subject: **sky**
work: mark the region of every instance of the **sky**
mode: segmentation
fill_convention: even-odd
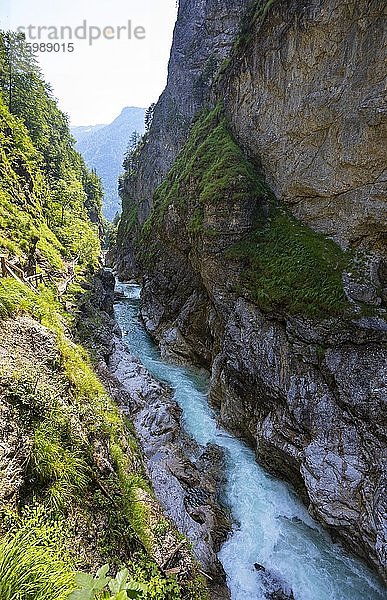
[[[167,75],[167,69],[174,25],[177,13],[176,0],[0,0],[0,28],[15,30],[19,27],[25,27],[28,42],[47,44],[60,44],[59,52],[39,52],[37,56],[46,80],[51,84],[61,109],[68,114],[72,126],[111,123],[125,106],[147,107],[158,99],[165,86]],[[86,35],[86,39],[75,39],[75,30],[79,26],[77,33],[78,37]],[[90,41],[89,34],[96,38],[100,29],[101,38]],[[69,52],[68,43],[74,43],[74,52]],[[51,29],[42,29],[38,41],[38,26]],[[61,40],[61,27],[65,27],[64,36]],[[131,25],[131,39],[129,39],[129,21]]]

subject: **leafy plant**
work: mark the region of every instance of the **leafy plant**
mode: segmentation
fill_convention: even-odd
[[[79,589],[71,593],[68,600],[92,600],[95,598],[102,598],[108,600],[125,600],[139,598],[144,598],[147,591],[147,586],[129,579],[129,571],[125,568],[118,572],[115,578],[108,577],[109,565],[107,564],[98,570],[94,577],[85,573],[77,573],[75,576],[76,583],[79,587]]]
[[[195,592],[192,596],[187,592],[186,585],[182,590],[176,580],[172,577],[167,578],[161,577],[158,568],[148,559],[144,558],[143,560],[131,563],[128,565],[132,574],[136,581],[146,583],[147,587],[147,600],[186,600],[190,599],[201,600],[207,600],[208,596],[201,584],[197,576],[193,583],[195,586]]]

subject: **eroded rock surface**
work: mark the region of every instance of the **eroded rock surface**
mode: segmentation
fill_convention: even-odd
[[[387,129],[387,110],[385,90],[385,67],[383,60],[385,41],[385,4],[377,0],[362,2],[334,0],[288,1],[276,1],[265,20],[256,19],[249,32],[249,39],[236,55],[222,90],[228,114],[238,139],[257,163],[261,163],[267,179],[278,198],[289,204],[294,214],[314,228],[332,237],[344,245],[357,244],[382,250],[386,241],[387,213],[386,195],[387,187],[385,138]]]
[[[248,439],[255,446],[258,460],[271,471],[295,484],[308,503],[312,513],[351,548],[385,572],[387,543],[385,479],[386,467],[386,410],[387,388],[386,334],[377,330],[368,331],[360,340],[353,329],[345,331],[341,322],[325,323],[318,332],[312,323],[294,321],[284,324],[267,320],[254,305],[239,299],[226,326],[220,354],[216,357],[213,374],[213,396],[220,406],[222,422],[229,428]],[[324,326],[330,332],[324,335]]]
[[[351,272],[343,273],[344,290],[354,310],[352,315],[318,320],[281,313],[265,314],[245,294],[237,292],[243,264],[225,259],[224,249],[247,232],[253,223],[254,202],[243,204],[236,198],[225,197],[223,202],[203,205],[203,230],[210,230],[212,235],[188,235],[185,225],[194,208],[171,205],[156,235],[159,251],[150,268],[143,269],[142,312],[145,324],[160,346],[164,355],[212,368],[211,398],[220,409],[222,423],[244,438],[256,449],[257,459],[274,473],[295,484],[313,514],[352,551],[363,557],[387,580],[386,465],[386,366],[387,362],[385,305],[387,296],[387,274],[383,241],[386,230],[385,147],[385,108],[383,104],[383,3],[328,0],[279,0],[273,3],[264,20],[251,20],[220,84],[212,85],[212,100],[223,102],[237,140],[262,170],[275,193],[300,220],[338,241],[342,247],[361,248],[371,252],[365,280]],[[159,183],[187,134],[163,131],[165,116],[157,107],[153,127],[157,141],[151,137],[134,186],[142,223],[152,205],[155,181]],[[199,66],[186,61],[179,34],[174,37],[168,94],[190,120],[195,108],[186,85],[190,75],[196,80]],[[201,19],[210,17],[202,8],[213,3],[181,2],[177,32],[197,18],[204,28],[197,30],[206,46],[211,35]],[[129,278],[139,267],[133,264],[133,236],[125,238],[115,263],[121,275]],[[361,312],[361,302],[380,311],[369,317]],[[152,152],[162,157],[153,162]]]
[[[224,582],[225,576],[216,554],[226,538],[231,525],[227,514],[219,505],[223,456],[221,450],[211,446],[202,450],[189,438],[184,434],[180,422],[181,411],[172,398],[169,390],[162,384],[153,378],[141,363],[129,353],[120,338],[114,337],[114,349],[108,361],[108,366],[100,365],[100,371],[105,380],[109,382],[110,389],[132,421],[145,457],[147,471],[158,499],[166,512],[181,532],[187,536],[192,544],[194,553],[204,571],[211,577],[209,584],[213,598],[228,598],[228,592]]]

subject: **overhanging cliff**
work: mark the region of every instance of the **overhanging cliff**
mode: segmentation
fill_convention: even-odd
[[[344,245],[361,245],[385,251],[387,216],[386,193],[386,119],[385,66],[382,59],[385,45],[385,4],[377,0],[343,2],[339,0],[274,1],[268,17],[262,19],[258,10],[240,40],[220,88],[234,133],[255,162],[261,165],[269,184],[278,197],[287,204],[298,218]]]

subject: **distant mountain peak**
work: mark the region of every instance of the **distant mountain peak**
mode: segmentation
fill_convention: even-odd
[[[91,125],[72,127],[71,132],[77,143],[76,148],[83,156],[87,165],[96,170],[102,181],[105,193],[103,212],[107,219],[112,220],[117,212],[122,208],[118,193],[118,179],[122,169],[122,163],[131,136],[135,130],[142,135],[144,131],[145,108],[127,106],[123,108],[120,114],[108,125]]]

